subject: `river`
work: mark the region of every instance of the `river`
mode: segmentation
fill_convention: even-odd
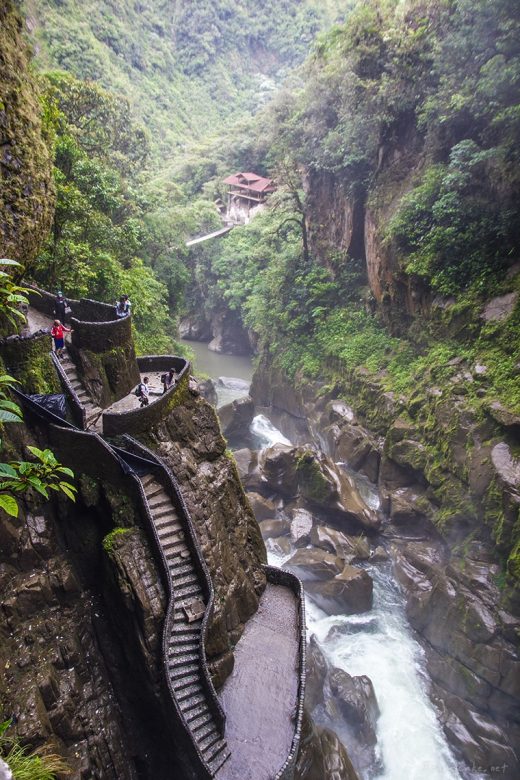
[[[381,768],[360,776],[361,780],[459,780],[478,780],[479,775],[458,768],[428,695],[429,681],[425,670],[424,653],[406,619],[404,599],[395,580],[389,563],[366,565],[374,583],[374,605],[369,613],[358,615],[326,615],[306,598],[308,636],[314,633],[325,656],[331,664],[353,675],[366,675],[372,680],[380,710],[377,726],[377,757]],[[250,382],[253,369],[249,358],[227,356],[209,352],[204,345],[196,344],[196,367],[213,378],[226,376],[225,385],[217,388],[220,405],[224,399],[245,395],[244,386],[233,389],[232,377]],[[259,449],[278,443],[291,444],[263,413],[255,417],[251,427],[253,439]],[[364,478],[358,478],[357,483],[366,503],[376,508],[379,500],[375,487]],[[274,565],[282,565],[288,556],[282,558],[270,552],[268,561]],[[336,729],[341,738],[342,725],[338,722]]]

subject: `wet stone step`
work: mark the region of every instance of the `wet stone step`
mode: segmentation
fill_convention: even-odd
[[[184,656],[194,653],[197,656],[200,645],[199,641],[193,641],[189,643],[185,643],[173,644],[168,647],[168,660],[171,661],[177,657]]]
[[[177,518],[177,515],[174,510],[169,499],[164,501],[163,505],[153,505],[148,502],[148,506],[154,522],[155,523],[160,520]]]
[[[150,485],[146,486],[145,491],[146,497],[149,499],[159,494],[164,494],[165,492],[163,486],[157,483],[151,483]]]
[[[186,562],[185,559],[179,558],[175,560],[170,560],[169,562],[170,574],[178,576],[190,574],[194,572],[195,570],[193,566],[190,562]]]
[[[230,755],[226,742],[223,741],[221,745],[219,744],[217,745],[218,749],[214,753],[212,749],[207,755],[211,755],[211,759],[209,759],[205,756],[207,762],[213,775],[215,775],[229,757]]]
[[[214,723],[215,722],[210,722],[197,731],[197,744],[200,746],[204,740],[208,739],[212,739],[215,734],[219,740],[220,739],[220,735]]]
[[[206,702],[206,695],[201,691],[189,697],[177,697],[177,701],[179,702],[181,710],[185,715],[193,711],[198,708]]]
[[[148,502],[151,507],[156,507],[161,506],[167,504],[172,505],[170,496],[163,491],[161,491],[149,499],[148,495],[147,498]]]
[[[197,653],[197,662],[193,662],[183,665],[174,664],[169,666],[169,676],[175,688],[178,681],[180,685],[183,680],[194,677],[200,678],[199,656]]]
[[[198,735],[197,743],[201,752],[210,751],[213,746],[220,740],[220,735],[218,731],[214,728],[206,735],[202,738]]]
[[[197,663],[197,668],[199,663],[200,658],[198,652],[191,653],[187,653],[183,655],[169,656],[168,659],[168,667],[171,668],[179,666],[188,666]]]
[[[161,538],[168,533],[172,532],[176,534],[180,537],[185,538],[185,533],[178,520],[176,515],[170,515],[159,520],[154,519],[154,525],[158,534]]]
[[[171,537],[172,538],[160,539],[163,549],[169,552],[170,551],[175,554],[179,549],[185,547],[183,539]]]
[[[189,725],[191,730],[195,730],[199,727],[213,720],[213,718],[207,704],[201,704],[196,707],[185,715],[185,720]]]
[[[194,683],[191,685],[185,686],[183,689],[179,690],[176,689],[176,698],[178,702],[182,702],[188,699],[193,697],[202,695],[204,699],[205,695],[200,683]]]
[[[193,585],[185,585],[178,587],[174,584],[173,589],[173,597],[175,598],[190,599],[195,597],[200,598],[202,595],[202,589],[197,583]]]
[[[175,680],[174,686],[176,693],[182,693],[186,688],[195,687],[201,687],[201,679],[198,673],[196,674],[184,675],[184,676]]]
[[[174,645],[190,643],[196,642],[197,644],[199,643],[200,631],[196,631],[188,633],[187,631],[182,633],[176,631],[170,635],[168,642],[169,645]]]

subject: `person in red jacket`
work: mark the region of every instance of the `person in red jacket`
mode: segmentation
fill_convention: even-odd
[[[61,358],[63,354],[64,344],[64,332],[71,332],[71,329],[63,325],[59,320],[55,320],[53,327],[51,330],[51,335],[54,340],[55,352],[58,358]]]

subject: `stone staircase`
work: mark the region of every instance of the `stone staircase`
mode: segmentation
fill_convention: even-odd
[[[86,428],[96,430],[100,425],[100,421],[103,410],[95,404],[83,384],[79,378],[76,367],[65,348],[64,355],[60,362],[65,373],[80,402],[85,409],[86,415]]]
[[[185,725],[210,777],[214,777],[230,755],[229,749],[214,718],[205,688],[200,650],[202,622],[205,608],[203,592],[199,576],[187,544],[183,528],[170,496],[153,475],[140,477],[150,512],[170,573],[173,604],[173,612],[166,624],[164,641],[165,655],[164,660],[173,695]]]

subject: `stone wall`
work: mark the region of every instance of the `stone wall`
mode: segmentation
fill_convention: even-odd
[[[115,436],[123,434],[145,433],[167,416],[174,407],[182,403],[188,392],[189,378],[191,367],[189,362],[181,358],[173,356],[147,356],[136,359],[140,372],[157,372],[166,373],[172,366],[177,371],[178,377],[176,384],[156,400],[143,407],[123,412],[103,412],[103,433],[108,436]]]
[[[97,353],[102,353],[128,344],[132,339],[131,316],[109,320],[87,320],[79,319],[85,310],[81,304],[77,309],[73,309],[70,321],[73,329],[72,338],[72,344],[78,349],[82,349]],[[107,307],[106,315],[110,312],[114,313],[113,307]],[[87,313],[91,316],[96,313],[89,308]],[[97,316],[101,316],[98,311]]]
[[[39,331],[26,337],[15,335],[0,340],[0,355],[3,360],[7,373],[17,378],[19,382],[19,388],[28,394],[39,393],[49,394],[62,392],[51,357],[51,339],[45,331]]]

